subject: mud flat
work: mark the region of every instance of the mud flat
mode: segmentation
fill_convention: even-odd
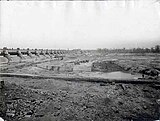
[[[128,81],[122,78],[116,80],[120,80],[122,82],[116,83],[115,79],[121,71],[126,74],[131,74],[129,75],[135,77],[138,75],[133,75],[130,73],[139,74],[138,78],[142,78],[140,73],[139,73],[133,69],[126,70],[125,67],[131,66],[138,70],[137,67],[142,66],[142,65],[148,68],[158,68],[159,64],[158,59],[160,57],[153,56],[119,55],[114,55],[98,56],[93,53],[86,55],[79,55],[72,57],[68,55],[62,60],[56,60],[48,61],[40,63],[34,63],[29,65],[25,65],[20,68],[15,66],[17,64],[11,64],[7,66],[7,70],[3,71],[3,74],[7,73],[9,76],[9,71],[11,75],[18,74],[25,74],[30,76],[34,75],[38,75],[43,78],[37,78],[21,77],[13,76],[13,77],[1,75],[1,79],[5,81],[5,85],[3,94],[3,98],[5,99],[6,108],[5,113],[2,117],[8,121],[57,121],[55,120],[64,121],[110,121],[128,121],[132,120],[137,121],[150,121],[159,119],[159,106],[156,100],[160,99],[160,81],[158,76],[156,79],[147,79],[147,74],[145,78],[137,80],[138,79],[132,79],[136,82],[141,81],[149,81],[152,83],[123,83]],[[114,60],[114,63],[121,67],[123,70],[115,70],[115,72],[110,71],[106,72],[100,70],[96,71],[92,71],[92,64],[95,62],[109,61],[107,60]],[[110,83],[105,83],[105,80],[111,80]],[[46,77],[62,77],[60,78],[44,78]],[[90,79],[94,80],[96,81],[86,81]],[[97,82],[100,77],[101,81]],[[85,60],[90,60],[86,63]]]

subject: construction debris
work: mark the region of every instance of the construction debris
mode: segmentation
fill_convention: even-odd
[[[80,50],[77,54],[73,52],[65,54],[59,50],[36,50],[29,49],[32,59],[27,55],[27,51],[20,49],[20,51],[25,58],[25,60],[11,54],[14,54],[8,48],[8,52],[12,58],[9,64],[5,64],[1,65],[0,78],[5,81],[1,83],[1,90],[0,117],[8,121],[41,121],[64,120],[68,121],[75,120],[96,120],[101,121],[105,120],[110,121],[118,121],[138,120],[142,121],[159,119],[159,113],[158,108],[160,96],[160,79],[158,74],[159,72],[159,62],[157,57],[149,56],[137,56],[127,55],[115,54],[99,55],[91,51],[84,52]],[[15,61],[20,58],[23,61]],[[142,74],[143,70],[144,70],[144,77]],[[39,56],[35,55],[39,52]],[[17,52],[17,50],[12,50],[12,51]],[[109,78],[109,73],[112,78]]]

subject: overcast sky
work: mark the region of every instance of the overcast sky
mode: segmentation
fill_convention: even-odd
[[[160,44],[160,4],[154,0],[138,0],[136,1],[133,0],[129,1],[87,1],[83,2],[79,1],[68,1],[36,2],[1,2],[0,5],[1,9],[0,28],[0,47],[4,47],[4,46],[16,48],[18,47],[23,48],[44,48],[67,49],[80,48],[84,49],[105,48],[120,48],[127,47],[125,48],[142,47],[150,47],[156,44]]]

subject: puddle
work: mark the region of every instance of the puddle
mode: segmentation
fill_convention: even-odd
[[[133,75],[129,73],[126,73],[119,71],[115,72],[112,72],[104,74],[102,74],[103,76],[111,79],[137,79],[141,77],[141,75],[139,74]]]
[[[111,79],[136,79],[141,78],[141,75],[139,74],[131,75],[133,74],[123,72],[121,71],[117,71],[115,72],[111,72],[107,73],[101,72],[91,72],[80,74],[81,76],[90,77],[104,78]]]
[[[0,121],[4,121],[4,119],[0,117]]]

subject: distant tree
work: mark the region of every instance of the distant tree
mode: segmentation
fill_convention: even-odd
[[[101,48],[98,48],[97,51],[100,52],[101,52]]]
[[[150,49],[149,48],[145,48],[145,52],[148,53],[150,52]]]
[[[151,52],[154,53],[155,52],[153,47],[151,47]]]
[[[156,45],[155,48],[155,53],[160,53],[160,46],[158,45]]]

